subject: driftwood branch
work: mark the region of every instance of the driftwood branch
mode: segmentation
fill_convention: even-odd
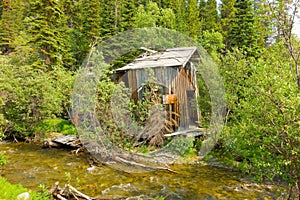
[[[62,196],[63,195],[57,194],[57,196],[56,197],[60,200],[68,200]]]
[[[94,198],[87,195],[79,191],[75,188],[69,184],[64,185],[64,187],[62,188],[59,187],[59,182],[56,182],[49,191],[52,196],[56,199],[61,200],[71,200],[75,199],[76,200],[95,200],[99,198]]]
[[[69,184],[67,184],[67,186],[71,191],[75,192],[78,196],[82,197],[87,200],[92,200],[92,198],[87,195],[86,195],[79,191],[75,188]]]

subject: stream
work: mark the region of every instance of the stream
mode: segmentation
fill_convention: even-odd
[[[36,145],[20,143],[18,144],[4,143],[0,145],[0,151],[5,151],[8,158],[8,163],[0,168],[1,176],[5,177],[8,181],[14,184],[20,183],[25,187],[34,190],[38,190],[38,185],[43,184],[49,188],[58,180],[61,187],[69,181],[72,185],[82,192],[90,196],[98,196],[103,198],[124,199],[154,199],[158,197],[163,197],[167,200],[186,199],[204,200],[225,199],[277,199],[280,194],[278,186],[270,184],[258,184],[253,182],[248,178],[244,177],[241,173],[223,168],[197,164],[198,165],[174,165],[170,168],[179,173],[173,173],[165,171],[160,171],[134,174],[130,174],[114,170],[106,166],[90,167],[88,163],[88,157],[82,154],[78,155],[72,155],[69,150],[59,149],[44,149]]]

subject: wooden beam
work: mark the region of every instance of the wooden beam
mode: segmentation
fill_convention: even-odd
[[[181,136],[179,135],[186,137],[195,137],[203,135],[205,131],[204,130],[203,128],[198,128],[194,129],[188,129],[181,131],[174,132],[174,133],[167,134],[163,135],[166,137]]]

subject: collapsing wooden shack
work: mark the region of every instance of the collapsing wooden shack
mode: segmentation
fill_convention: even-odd
[[[167,118],[170,120],[175,120],[177,125],[174,129],[176,131],[190,130],[199,127],[200,115],[198,103],[199,92],[197,85],[196,65],[199,63],[200,54],[198,51],[197,47],[182,47],[178,48],[171,48],[158,52],[151,51],[141,56],[125,66],[116,70],[116,73],[119,81],[123,81],[128,88],[131,88],[132,94],[132,99],[136,102],[143,98],[143,93],[147,85],[148,79],[153,78],[155,79],[160,88],[157,92],[160,94],[161,102],[165,107],[168,114]],[[153,74],[149,73],[150,68]]]

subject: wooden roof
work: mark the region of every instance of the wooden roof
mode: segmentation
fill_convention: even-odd
[[[126,71],[136,69],[150,68],[161,67],[183,66],[189,61],[193,54],[197,51],[197,47],[182,47],[178,48],[170,48],[163,51],[154,53],[148,56],[143,57],[135,59],[134,61],[121,68],[120,68],[115,71]]]

